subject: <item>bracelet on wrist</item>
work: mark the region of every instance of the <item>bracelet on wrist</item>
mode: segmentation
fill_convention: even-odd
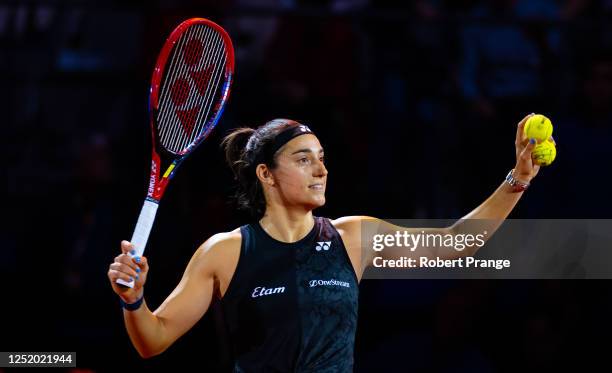
[[[130,311],[134,311],[140,308],[144,300],[144,292],[139,299],[135,302],[130,304],[126,303],[120,298],[119,299],[121,305],[123,309]]]
[[[512,169],[508,174],[505,179],[506,182],[512,187],[512,191],[515,192],[522,192],[526,190],[529,186],[531,184],[528,182],[521,181],[517,179],[514,177],[514,173],[515,169]]]

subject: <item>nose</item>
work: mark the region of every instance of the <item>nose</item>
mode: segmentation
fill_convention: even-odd
[[[314,169],[314,176],[320,177],[324,177],[327,176],[328,172],[328,171],[323,162],[319,160],[317,160],[316,166]]]

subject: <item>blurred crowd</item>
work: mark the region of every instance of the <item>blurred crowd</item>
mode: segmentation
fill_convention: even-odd
[[[118,252],[120,239],[129,239],[145,194],[150,152],[147,100],[151,72],[158,52],[169,32],[182,20],[196,16],[210,18],[228,30],[236,50],[236,76],[229,104],[220,124],[203,146],[186,162],[164,197],[147,251],[152,268],[146,297],[150,305],[158,305],[176,284],[192,251],[212,233],[231,229],[250,220],[231,205],[232,179],[218,146],[223,134],[237,126],[256,126],[279,116],[307,122],[323,142],[330,169],[327,205],[315,214],[332,217],[359,214],[388,218],[460,218],[493,192],[513,165],[516,124],[529,112],[543,113],[551,118],[558,147],[558,161],[540,172],[511,218],[606,218],[610,216],[609,172],[612,132],[612,0],[416,0],[294,0],[130,1],[0,1],[0,102],[4,159],[4,214],[9,222],[1,231],[0,280],[7,286],[4,304],[27,304],[43,310],[42,319],[11,328],[0,346],[3,351],[81,350],[92,367],[109,363],[99,351],[109,352],[135,366],[149,368],[190,358],[197,347],[213,369],[221,369],[223,353],[209,336],[219,334],[218,314],[214,312],[165,356],[143,363],[136,359],[124,332],[118,304],[106,280],[107,265]],[[610,291],[603,282],[533,282],[366,281],[362,286],[356,370],[406,371],[506,371],[571,366],[597,352],[577,343],[609,332]],[[4,320],[19,320],[29,311],[3,305]],[[40,335],[32,347],[31,334]]]

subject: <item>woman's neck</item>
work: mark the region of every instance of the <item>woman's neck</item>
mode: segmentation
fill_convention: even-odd
[[[314,225],[314,219],[311,211],[306,212],[302,211],[298,212],[285,209],[279,210],[268,207],[264,215],[259,222],[262,228],[273,238],[279,241],[288,243],[295,242],[306,236],[312,229]]]

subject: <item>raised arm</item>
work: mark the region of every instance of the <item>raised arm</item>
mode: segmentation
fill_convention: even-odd
[[[454,224],[450,228],[453,234],[457,234],[468,233],[474,229],[473,221],[478,220],[477,224],[479,229],[486,229],[488,233],[486,239],[490,238],[508,216],[524,193],[511,186],[508,182],[503,181],[493,194],[477,207]],[[514,178],[524,184],[529,184],[533,178],[537,175],[540,169],[539,165],[533,163],[532,158],[532,152],[536,144],[535,140],[525,138],[524,133],[524,127],[526,122],[534,114],[529,114],[518,123],[516,132],[515,141],[516,164],[512,173]],[[473,246],[462,256],[473,255],[479,247]]]
[[[507,217],[515,206],[523,193],[512,186],[504,180],[493,194],[475,209],[466,215],[451,226],[438,228],[415,228],[398,226],[377,218],[366,216],[350,216],[337,219],[334,224],[341,234],[357,273],[360,277],[366,267],[372,264],[375,257],[380,256],[384,259],[395,259],[401,256],[418,260],[421,257],[448,259],[455,259],[461,257],[474,255],[481,246],[479,240],[475,240],[460,251],[433,245],[423,246],[424,241],[409,241],[410,247],[395,247],[389,250],[385,249],[378,251],[373,249],[375,243],[373,233],[382,236],[399,234],[414,237],[431,235],[444,237],[462,234],[477,234],[486,231],[482,238],[483,244],[489,239]],[[513,174],[514,178],[527,185],[537,174],[540,167],[532,162],[531,153],[536,144],[523,136],[523,129],[527,119],[534,114],[529,114],[518,123],[515,140],[516,162]],[[367,232],[363,232],[362,228],[367,228]],[[368,242],[361,241],[368,238]]]
[[[145,301],[138,309],[133,311],[123,310],[125,325],[132,343],[140,355],[145,358],[151,357],[163,352],[198,321],[209,308],[214,294],[218,293],[217,269],[225,267],[228,256],[220,254],[225,250],[234,248],[236,241],[240,244],[240,236],[232,232],[214,235],[197,249],[187,266],[182,278],[176,288],[156,310],[151,312]],[[114,290],[122,298],[125,303],[133,303],[142,296],[144,290],[143,286],[148,270],[146,258],[142,257],[138,263],[135,258],[131,259],[127,254],[132,246],[125,240],[122,244],[122,254],[118,256],[110,267],[108,275]],[[134,289],[125,288],[115,283],[115,279],[119,277],[130,281],[125,277],[140,275]],[[141,272],[136,272],[139,267]]]

